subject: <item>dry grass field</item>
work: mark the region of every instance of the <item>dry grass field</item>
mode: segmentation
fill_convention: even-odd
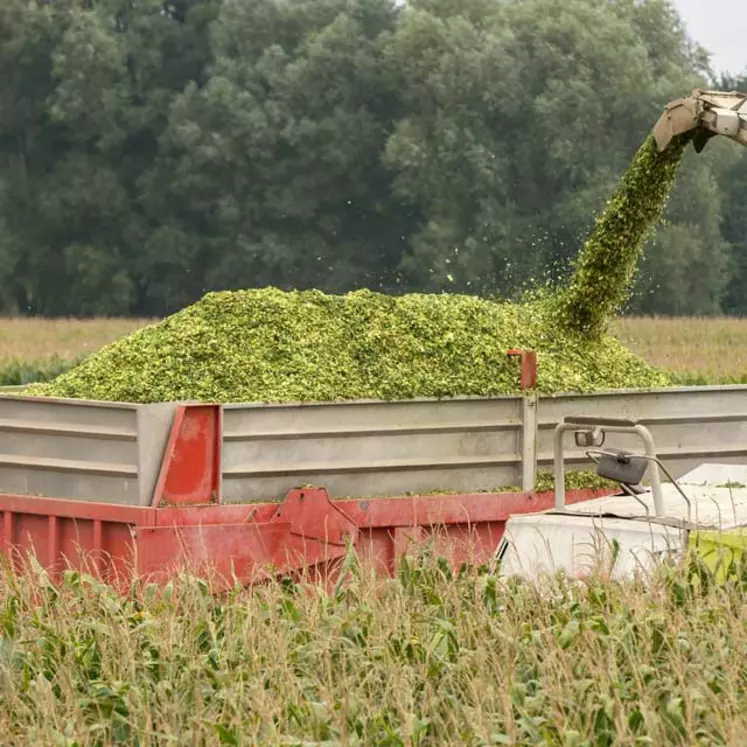
[[[2,318],[0,322],[0,361],[15,360],[22,360],[30,362],[42,362],[54,359],[72,360],[91,353],[114,340],[150,323],[152,320],[134,319],[98,319],[90,320],[56,319]]]
[[[674,372],[700,374],[713,381],[744,378],[747,374],[747,319],[727,318],[630,318],[617,320],[613,328],[614,333],[637,353],[656,366]]]

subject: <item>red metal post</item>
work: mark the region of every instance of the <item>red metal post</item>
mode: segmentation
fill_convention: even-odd
[[[11,558],[14,539],[14,530],[13,512],[6,508],[3,512],[3,551],[9,561]]]
[[[519,349],[511,349],[507,351],[508,356],[520,358],[521,371],[520,386],[523,391],[535,389],[537,384],[537,356],[535,351]]]
[[[47,568],[52,578],[55,578],[57,565],[59,560],[58,537],[58,521],[56,516],[50,515],[48,519],[47,557]]]

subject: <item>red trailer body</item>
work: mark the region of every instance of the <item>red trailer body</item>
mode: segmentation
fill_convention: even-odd
[[[392,573],[397,558],[411,547],[432,539],[437,549],[456,566],[465,561],[482,564],[496,551],[509,515],[547,509],[553,505],[553,493],[483,493],[331,500],[324,487],[300,487],[289,492],[283,503],[222,503],[220,490],[221,440],[221,407],[207,405],[180,405],[176,410],[151,506],[130,506],[33,496],[0,494],[2,552],[15,563],[30,551],[54,575],[66,567],[84,568],[106,580],[121,584],[134,576],[161,582],[182,569],[213,576],[220,584],[251,583],[273,574],[328,572],[353,546],[360,558],[383,573]],[[603,495],[605,491],[572,491],[569,503]]]

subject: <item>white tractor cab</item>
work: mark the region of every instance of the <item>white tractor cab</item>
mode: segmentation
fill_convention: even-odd
[[[713,538],[714,532],[723,532],[747,525],[747,465],[703,464],[676,480],[657,457],[651,433],[644,425],[628,420],[568,416],[555,430],[554,453],[555,508],[544,512],[511,516],[507,522],[504,536],[497,550],[501,576],[535,579],[562,571],[567,577],[580,578],[596,572],[618,580],[647,575],[663,559],[680,560],[695,536]],[[563,436],[573,430],[576,443],[596,465],[596,474],[620,484],[620,491],[602,498],[566,505]],[[636,434],[643,443],[643,453],[602,448],[608,433]],[[660,469],[669,480],[662,485]],[[648,472],[647,487],[641,485]]]

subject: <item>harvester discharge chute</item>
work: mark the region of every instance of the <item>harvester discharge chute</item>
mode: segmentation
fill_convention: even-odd
[[[690,97],[674,100],[667,105],[664,112],[652,130],[659,152],[664,152],[674,137],[696,130],[692,143],[697,153],[701,152],[710,138],[721,135],[747,146],[747,94],[736,92],[707,91],[696,88]]]

